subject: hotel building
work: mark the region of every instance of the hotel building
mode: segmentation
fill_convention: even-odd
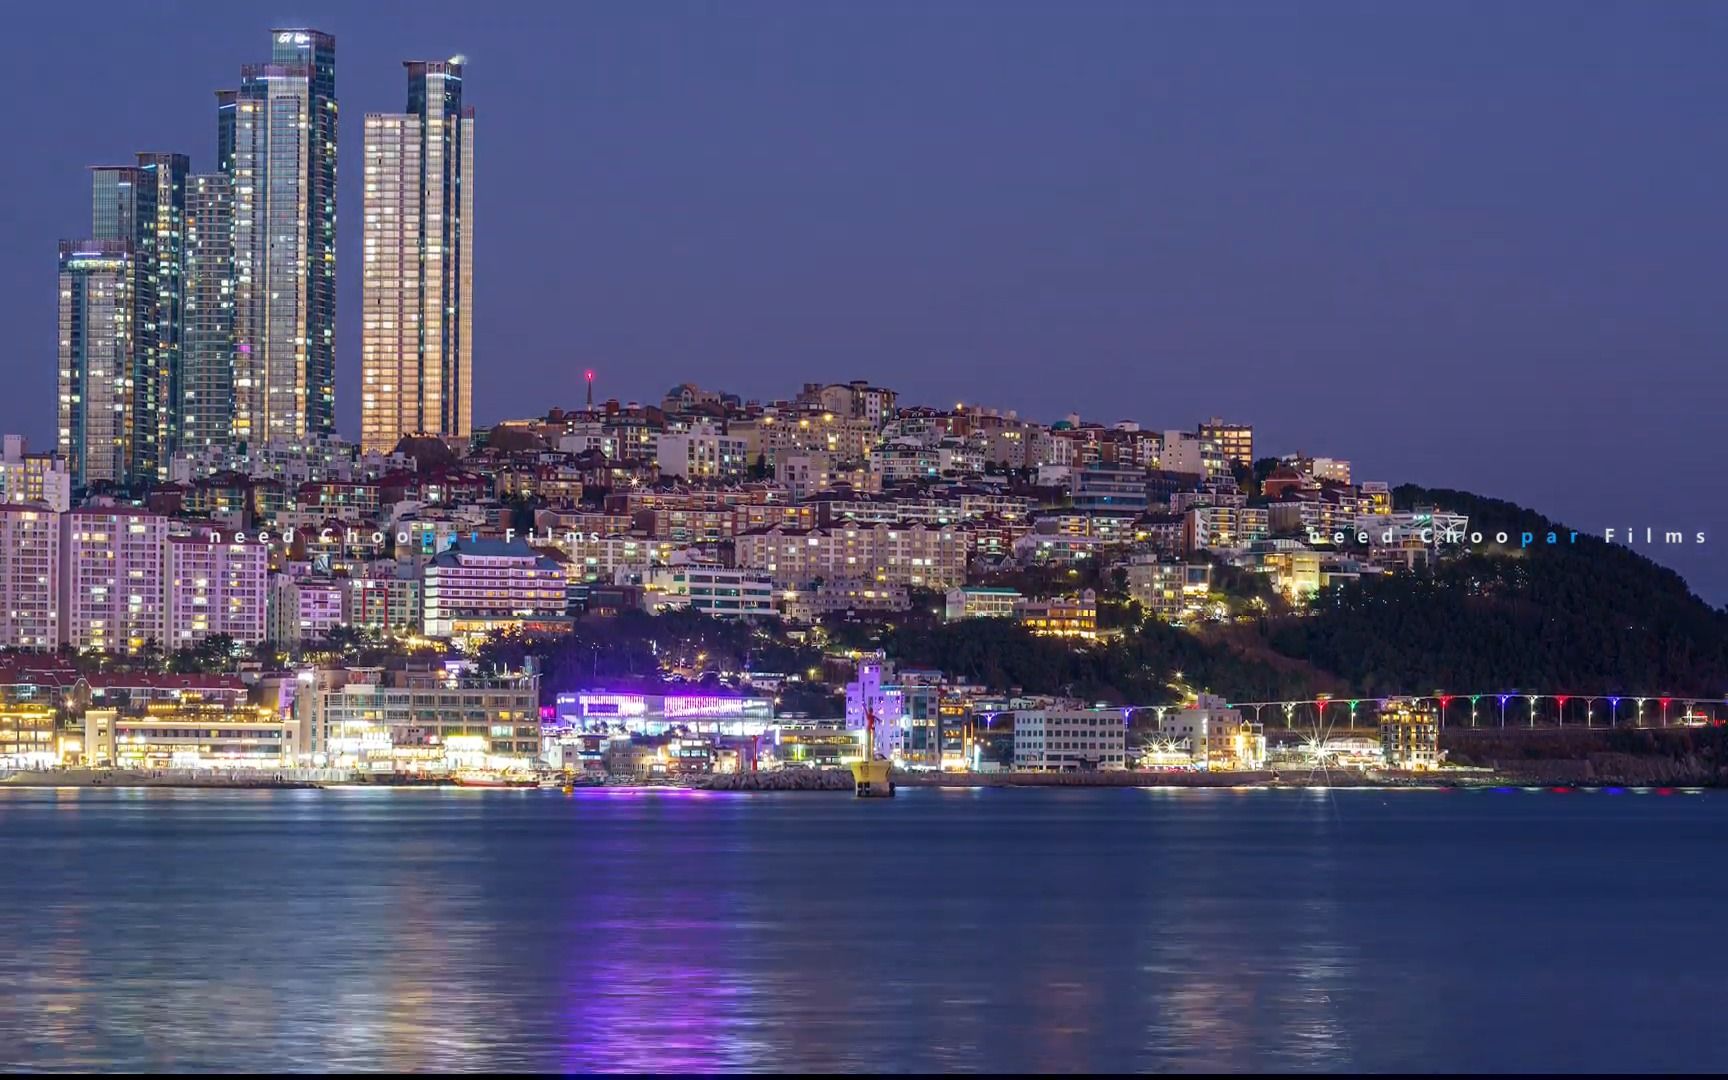
[[[468,638],[483,635],[491,630],[510,626],[559,630],[567,629],[565,574],[553,559],[538,554],[523,541],[459,540],[433,558],[424,566],[423,627],[427,637]]]

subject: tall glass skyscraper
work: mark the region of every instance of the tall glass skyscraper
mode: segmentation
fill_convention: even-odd
[[[239,90],[218,93],[218,164],[232,182],[234,292],[234,438],[252,443],[334,431],[334,400],[337,119],[334,37],[314,29],[274,29],[270,63],[244,67]]]
[[[472,429],[472,391],[473,109],[463,104],[463,65],[459,57],[446,61],[408,61],[407,112],[399,114],[368,114],[365,119],[365,164],[363,212],[362,447],[388,450],[405,434],[429,434],[465,441]]]
[[[126,482],[163,478],[177,438],[176,410],[182,353],[185,186],[189,160],[181,154],[139,153],[136,165],[92,167],[92,241],[125,256],[126,272],[132,276],[123,293],[127,310],[116,315],[129,321],[125,379],[120,404],[127,414],[123,427],[126,440],[120,474],[100,478]],[[82,282],[86,271],[100,265],[102,274],[108,273],[107,260],[74,259],[74,279]],[[66,291],[68,266],[64,244],[61,257],[62,293]]]
[[[181,373],[176,399],[178,431],[176,450],[196,451],[231,445],[234,413],[233,187],[227,174],[196,174],[187,178],[185,224],[185,288]]]
[[[138,305],[133,291],[141,278],[130,241],[119,239],[94,239],[59,243],[58,370],[58,450],[66,459],[74,488],[101,482],[124,484],[138,474],[134,374],[138,369]]]

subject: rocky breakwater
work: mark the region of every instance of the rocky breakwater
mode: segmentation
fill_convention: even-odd
[[[1719,728],[1615,729],[1532,729],[1458,730],[1448,732],[1443,741],[1450,762],[1490,767],[1504,782],[1549,785],[1682,786],[1728,786],[1728,731]]]
[[[321,784],[311,779],[298,779],[288,772],[271,773],[247,771],[85,769],[24,770],[0,776],[0,785],[22,787],[52,787],[127,788],[150,787],[175,788],[318,788]]]
[[[850,793],[855,785],[850,771],[833,769],[783,769],[769,772],[746,772],[717,774],[705,778],[694,786],[703,790],[720,791],[838,791]]]

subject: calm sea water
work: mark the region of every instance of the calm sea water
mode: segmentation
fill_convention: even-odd
[[[1728,795],[1528,792],[905,791],[891,803],[820,794],[734,795],[448,791],[196,792],[0,790],[0,1067],[138,1070],[1398,1070],[1655,1070],[1728,1068],[1728,1029],[1715,1016],[1728,981],[1728,872],[1719,853],[1728,829]]]

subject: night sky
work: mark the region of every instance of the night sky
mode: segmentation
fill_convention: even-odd
[[[375,3],[296,7],[243,3],[110,3],[22,5],[9,16],[10,167],[1,174],[0,320],[12,331],[0,426],[46,444],[53,434],[55,241],[88,231],[88,164],[129,161],[137,149],[186,151],[200,172],[214,168],[214,92],[268,53],[270,26],[312,25],[337,35],[342,149],[338,389],[343,433],[357,433],[361,115],[404,108],[403,59],[467,55],[467,100],[477,108],[476,422],[580,403],[580,370],[596,367],[600,394],[650,402],[684,379],[757,397],[790,396],[803,380],[873,379],[920,403],[982,402],[1048,420],[1067,414],[1184,428],[1213,413],[1254,423],[1264,452],[1303,450],[1352,458],[1358,478],[1464,487],[1522,502],[1594,531],[1610,525],[1709,531],[1708,543],[1663,555],[1714,602],[1728,601],[1722,414],[1728,375],[1723,285],[1728,279],[1728,5],[1626,3],[1360,4],[813,2]]]

